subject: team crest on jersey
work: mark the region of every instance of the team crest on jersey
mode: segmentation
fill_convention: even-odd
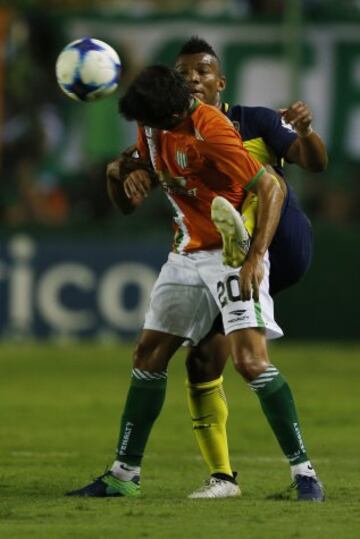
[[[186,153],[179,150],[177,150],[176,153],[175,157],[177,162],[180,167],[181,168],[185,169],[188,165],[188,159]]]

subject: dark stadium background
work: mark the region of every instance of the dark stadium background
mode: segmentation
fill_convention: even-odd
[[[0,252],[0,336],[7,340],[21,340],[31,337],[79,338],[84,337],[107,339],[134,337],[140,327],[151,284],[170,247],[170,215],[166,200],[160,193],[153,194],[136,216],[124,218],[112,209],[105,192],[104,172],[106,163],[134,139],[134,128],[117,115],[117,96],[94,104],[73,103],[60,92],[55,82],[54,65],[58,53],[68,41],[87,35],[106,40],[119,52],[123,62],[122,92],[132,75],[144,64],[159,61],[171,63],[180,44],[190,35],[197,34],[209,40],[220,54],[228,81],[227,100],[281,108],[299,97],[308,102],[314,111],[314,126],[326,140],[330,155],[329,169],[324,173],[315,175],[288,168],[287,177],[295,187],[313,224],[316,244],[313,266],[301,284],[280,296],[276,302],[277,317],[289,339],[358,339],[360,194],[360,3],[355,0],[312,0],[288,2],[277,0],[232,0],[184,1],[169,0],[57,1],[13,0],[0,6],[0,173],[1,177],[0,202],[1,237]]]
[[[258,539],[352,539],[360,537],[359,335],[360,269],[360,0],[0,0],[0,537],[15,539],[106,539],[120,535],[129,539],[245,538]],[[157,61],[171,63],[182,41],[194,34],[205,37],[220,54],[228,80],[227,101],[282,108],[298,97],[308,102],[314,111],[314,125],[329,146],[330,162],[327,172],[316,176],[288,167],[287,174],[313,223],[316,247],[313,265],[303,282],[276,299],[276,316],[286,336],[269,347],[272,360],[292,385],[307,446],[327,494],[324,505],[292,502],[288,467],[253,395],[228,362],[223,380],[230,411],[228,426],[231,460],[243,493],[240,499],[190,500],[186,497],[206,479],[208,471],[197,449],[186,404],[183,349],[170,364],[166,402],[148,443],[142,473],[142,494],[139,498],[75,499],[63,494],[92,480],[112,461],[121,408],[127,394],[134,339],[140,329],[152,283],[171,245],[170,210],[161,193],[154,193],[134,216],[124,218],[112,209],[105,193],[105,165],[134,139],[134,127],[121,120],[117,112],[117,96],[94,104],[74,103],[61,94],[55,80],[55,59],[67,42],[86,35],[106,40],[119,51],[124,67],[120,93],[140,66]]]

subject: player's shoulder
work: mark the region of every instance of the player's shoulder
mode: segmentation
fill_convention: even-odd
[[[246,140],[260,137],[265,138],[268,142],[271,137],[276,136],[283,131],[280,113],[273,109],[262,106],[250,106],[234,105],[227,111],[227,116],[233,123],[241,134],[244,140]]]
[[[195,106],[193,115],[196,119],[205,118],[216,118],[223,119],[224,116],[221,110],[215,106],[204,103],[198,100]]]
[[[217,107],[200,102],[198,102],[194,111],[192,114],[192,118],[195,128],[201,132],[204,132],[214,128],[222,129],[233,128],[232,124],[228,117],[223,114]]]
[[[270,121],[272,122],[276,121],[280,121],[280,114],[275,110],[267,107],[261,106],[245,106],[237,104],[231,106],[228,112],[229,119],[241,121],[239,120],[262,122]]]

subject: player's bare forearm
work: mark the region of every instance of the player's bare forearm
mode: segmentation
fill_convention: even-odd
[[[321,172],[325,170],[328,162],[328,158],[326,148],[320,136],[314,131],[310,131],[307,135],[299,136],[295,142],[291,146],[287,154],[287,158],[290,162],[294,162],[298,164],[303,168],[312,172]]]
[[[263,277],[263,258],[271,243],[280,219],[281,211],[285,196],[278,182],[266,171],[255,185],[253,189],[258,198],[258,205],[256,225],[247,257],[240,271],[240,282],[241,294],[244,301],[250,300],[252,296],[255,301],[259,301],[259,290],[261,281]]]
[[[284,200],[284,195],[279,185],[269,173],[265,172],[254,186],[253,189],[258,198],[258,205],[256,227],[252,238],[251,245],[248,256],[264,256],[272,240],[280,219],[281,211]]]
[[[328,162],[328,158],[326,148],[320,136],[312,129],[311,124],[313,116],[310,107],[305,103],[301,101],[297,101],[285,109],[281,109],[280,112],[285,121],[291,124],[297,133],[298,137],[289,148],[286,156],[288,161],[299,164],[304,169],[314,172],[321,172],[325,170]]]

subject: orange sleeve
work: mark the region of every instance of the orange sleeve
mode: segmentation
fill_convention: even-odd
[[[199,141],[198,148],[200,152],[208,161],[212,162],[217,169],[228,176],[238,180],[245,189],[250,187],[265,170],[263,166],[254,158],[250,155],[243,145],[242,140],[228,118],[213,108],[204,110],[198,127],[204,141]]]

